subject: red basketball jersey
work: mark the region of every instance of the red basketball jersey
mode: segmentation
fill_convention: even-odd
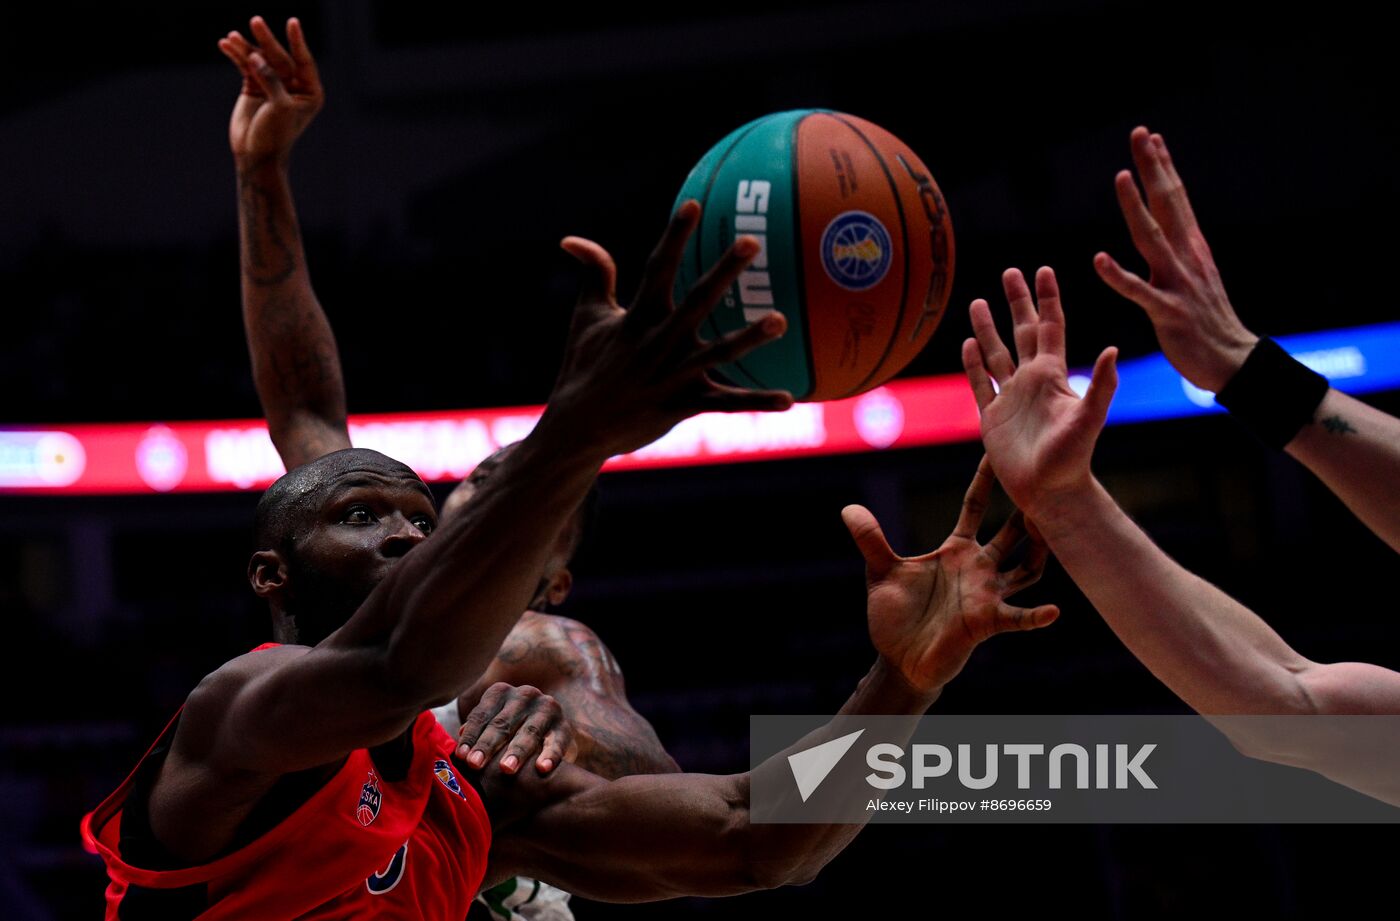
[[[139,921],[144,918],[251,919],[436,919],[462,921],[484,875],[491,834],[489,818],[476,791],[459,777],[451,758],[455,743],[426,711],[413,724],[413,760],[406,778],[394,783],[381,778],[367,750],[355,750],[331,780],[282,822],[247,845],[206,865],[170,871],[153,871],[126,864],[119,849],[123,805],[136,773],[82,821],[84,842],[104,859],[109,874],[106,921]]]

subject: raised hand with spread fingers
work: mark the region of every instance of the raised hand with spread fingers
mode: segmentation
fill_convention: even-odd
[[[872,643],[895,672],[912,687],[934,693],[957,676],[978,644],[999,633],[1048,627],[1060,614],[1055,605],[1043,605],[1028,609],[1007,604],[1005,599],[1033,585],[1042,575],[1049,551],[1040,537],[1028,529],[1021,513],[1017,510],[987,544],[978,544],[977,533],[988,505],[995,478],[989,460],[984,456],[969,487],[955,529],[937,550],[913,558],[895,555],[872,513],[858,505],[843,509],[843,518],[867,564],[867,617]],[[1004,571],[1000,567],[1023,542],[1027,544],[1020,563]]]
[[[1223,402],[1266,442],[1284,449],[1318,476],[1367,526],[1394,549],[1400,552],[1400,507],[1393,484],[1400,480],[1400,420],[1333,388],[1313,375],[1315,383],[1296,391],[1286,384],[1311,375],[1245,326],[1231,304],[1215,262],[1162,135],[1140,126],[1130,134],[1132,155],[1142,187],[1141,193],[1129,170],[1120,171],[1114,179],[1118,201],[1134,243],[1151,272],[1146,280],[1126,269],[1105,252],[1096,254],[1093,265],[1110,288],[1144,308],[1168,361],[1192,384],[1220,395]],[[1252,392],[1263,405],[1263,420],[1244,398]],[[1239,374],[1252,354],[1258,354],[1252,375]]]
[[[1003,274],[1003,284],[1014,322],[1014,358],[997,333],[987,300],[974,300],[970,311],[975,337],[963,343],[962,358],[982,415],[982,438],[994,471],[1013,502],[1035,522],[1060,497],[1089,485],[1090,459],[1117,384],[1115,347],[1103,350],[1096,363],[1091,383],[1083,399],[1070,387],[1065,354],[1065,321],[1054,271],[1044,266],[1036,274],[1036,296],[1034,300],[1020,270],[1010,269]]]

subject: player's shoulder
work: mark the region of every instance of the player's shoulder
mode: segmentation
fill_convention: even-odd
[[[296,645],[267,644],[229,660],[205,676],[190,694],[185,708],[236,693],[254,679],[305,655],[310,651],[310,647]]]
[[[230,709],[241,693],[258,678],[309,652],[310,646],[265,644],[252,651],[229,660],[203,678],[186,699],[180,719],[179,737],[182,748],[200,750],[206,748],[216,730],[227,717]]]
[[[556,614],[530,611],[526,613],[518,623],[517,629],[539,642],[558,644],[566,643],[577,645],[583,642],[596,642],[598,638],[596,632],[586,624],[576,619]]]

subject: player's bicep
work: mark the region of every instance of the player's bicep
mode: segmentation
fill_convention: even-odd
[[[754,856],[750,852],[747,776],[685,775],[630,776],[607,782],[599,781],[559,799],[504,831],[493,844],[493,859],[501,870],[533,876],[588,898],[617,902],[649,901],[689,895],[724,896],[765,888],[756,876]]]
[[[323,645],[318,647],[283,646],[256,652],[233,661],[208,678],[190,698],[186,713],[196,724],[193,735],[207,739],[207,758],[227,769],[283,774],[329,763],[356,749],[370,747],[393,739],[411,724],[419,709],[411,694],[402,693],[385,680],[383,657],[373,648],[341,648]]]

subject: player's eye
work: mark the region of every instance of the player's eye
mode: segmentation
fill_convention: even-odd
[[[376,520],[372,512],[367,506],[361,505],[355,505],[346,510],[342,520],[344,523],[359,524],[367,524],[372,523]]]
[[[435,528],[435,523],[432,518],[425,515],[419,515],[410,520],[418,528],[420,532],[426,536],[432,533]]]

